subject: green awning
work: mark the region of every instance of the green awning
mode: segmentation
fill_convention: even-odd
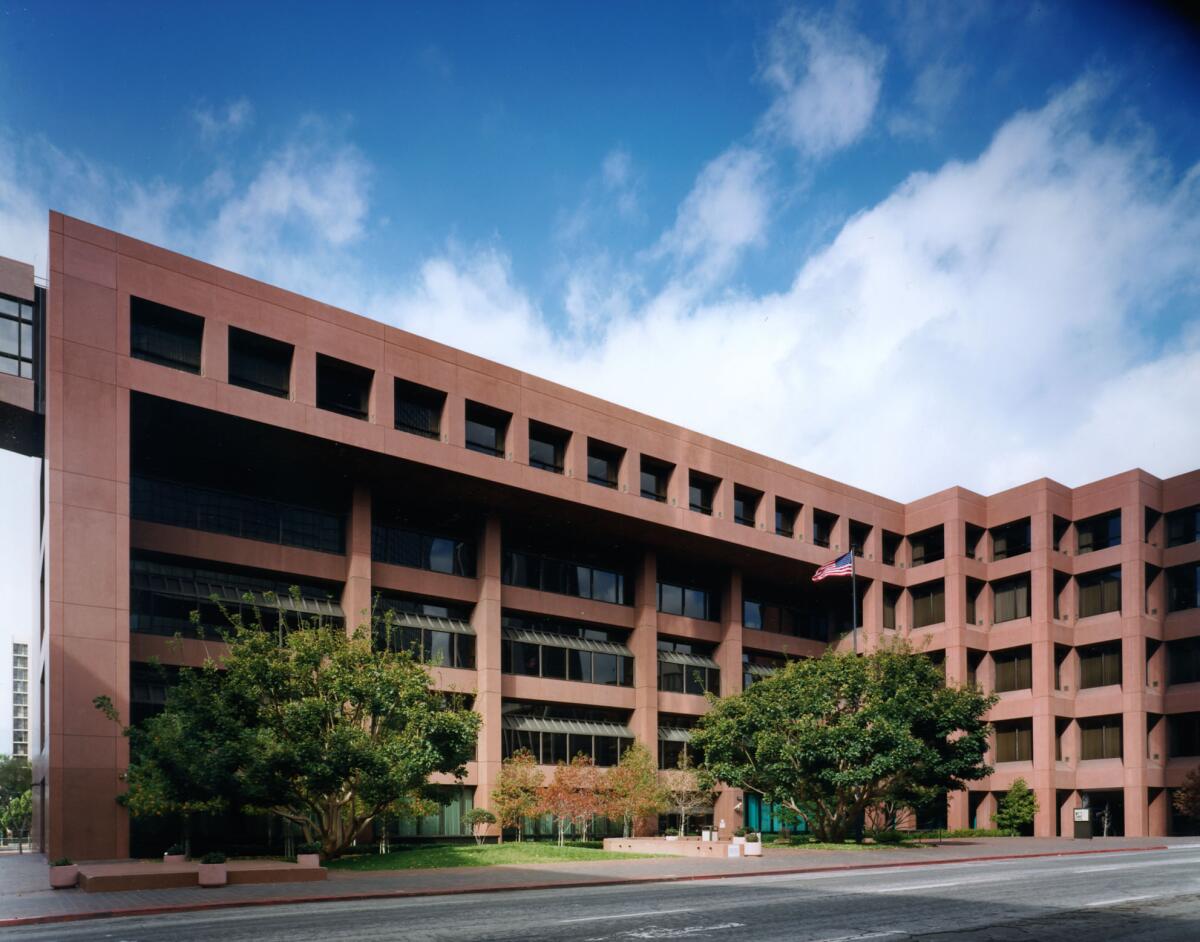
[[[627,646],[617,643],[584,638],[531,629],[502,627],[502,635],[504,639],[567,649],[612,654],[625,657],[632,657],[632,652]]]
[[[752,675],[760,677],[768,677],[773,675],[779,668],[755,664],[745,664],[744,668],[746,672]]]
[[[689,729],[673,727],[660,727],[658,729],[658,738],[660,741],[681,742],[690,742],[693,732]]]
[[[600,735],[633,738],[633,734],[627,726],[614,722],[574,720],[509,714],[502,717],[502,725],[504,729],[534,732],[559,733],[571,733],[583,735]]]
[[[159,595],[184,599],[198,602],[216,600],[220,603],[231,605],[244,603],[247,590],[232,584],[193,579],[159,573],[134,570],[131,574],[131,583],[134,590],[149,591]],[[271,602],[260,592],[250,592],[254,604],[264,608],[271,608],[317,615],[344,617],[343,611],[339,603],[330,599],[301,596],[298,600],[286,593],[277,594]]]
[[[663,662],[679,664],[700,668],[720,669],[718,663],[709,657],[693,654],[659,650],[658,655],[658,660]]]
[[[405,612],[393,611],[393,622],[395,626],[443,631],[457,634],[474,636],[475,632],[470,623],[464,620]]]

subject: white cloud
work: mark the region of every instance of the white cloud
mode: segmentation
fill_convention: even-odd
[[[879,100],[885,56],[883,51],[839,21],[811,18],[794,11],[782,17],[769,38],[762,75],[776,89],[776,98],[762,121],[765,129],[782,138],[810,158],[823,158],[856,142],[866,132]]]
[[[250,101],[243,97],[227,103],[224,107],[214,108],[208,105],[202,105],[193,110],[193,117],[203,139],[211,141],[238,133],[253,123],[254,110]]]

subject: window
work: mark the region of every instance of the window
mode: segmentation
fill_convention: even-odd
[[[1104,759],[1122,759],[1122,722],[1120,716],[1081,718],[1078,722],[1082,736],[1081,759],[1085,760]]]
[[[720,694],[720,671],[712,658],[713,648],[709,645],[660,638],[658,642],[658,689],[667,692],[686,693],[701,696],[709,692]]]
[[[1183,565],[1171,567],[1166,570],[1167,604],[1169,612],[1181,611],[1200,607],[1200,563],[1191,563]]]
[[[997,561],[1024,554],[1029,552],[1031,548],[1031,521],[1028,517],[1021,520],[995,527],[991,529],[992,541],[992,559]]]
[[[470,607],[457,603],[447,603],[384,594],[380,596],[380,612],[392,612],[393,623],[376,625],[374,632],[374,644],[379,650],[407,651],[418,661],[438,666],[463,669],[473,669],[475,665],[475,638],[469,627]]]
[[[633,600],[626,590],[627,582],[625,574],[611,568],[578,561],[568,561],[527,551],[508,549],[503,552],[502,577],[504,584],[512,585],[614,604],[629,604]]]
[[[579,752],[592,757],[596,765],[604,767],[616,765],[619,757],[633,742],[627,727],[628,714],[618,710],[505,700],[502,706],[502,754],[505,759],[522,749],[528,749],[540,763],[550,765],[567,761]]]
[[[444,392],[401,379],[396,377],[394,385],[394,424],[396,429],[438,441],[441,436],[441,423],[446,397]]]
[[[1171,758],[1200,756],[1200,713],[1187,713],[1168,716],[1168,730],[1169,754]]]
[[[895,565],[898,552],[903,538],[900,534],[884,530],[882,533],[882,561],[888,565]]]
[[[691,469],[689,473],[689,508],[693,511],[708,515],[712,514],[717,481]]]
[[[838,519],[837,515],[818,509],[813,510],[813,528],[812,539],[813,543],[819,546],[828,548],[831,544],[834,528]]]
[[[1167,546],[1172,547],[1200,541],[1200,505],[1170,512],[1166,516]]]
[[[1088,617],[1101,614],[1121,611],[1121,579],[1120,566],[1114,568],[1076,575],[1076,579],[1079,597],[1079,618]]]
[[[992,653],[995,671],[995,692],[1002,692],[1031,689],[1032,685],[1032,662],[1031,647],[1023,646]]]
[[[1069,685],[1064,686],[1064,671],[1066,664],[1066,660],[1071,650],[1069,646],[1056,644],[1054,650],[1054,689],[1061,691],[1069,689]]]
[[[1077,553],[1083,554],[1104,549],[1118,545],[1121,541],[1121,522],[1119,509],[1079,521],[1075,525],[1077,537]]]
[[[882,619],[883,627],[887,629],[895,629],[897,625],[897,610],[902,591],[900,587],[884,584],[883,589],[883,614]]]
[[[966,683],[972,686],[978,686],[978,674],[979,668],[985,656],[985,652],[974,650],[968,650],[967,654],[966,677]]]
[[[975,626],[981,622],[982,618],[979,602],[985,583],[981,580],[966,577],[966,604],[965,621],[968,626]]]
[[[383,563],[472,578],[475,574],[475,548],[474,543],[444,534],[436,534],[402,525],[389,525],[374,522],[372,529],[372,559]]]
[[[232,384],[282,398],[288,398],[290,391],[290,376],[294,349],[293,345],[234,327],[230,327],[228,335],[228,381]]]
[[[942,525],[908,536],[911,552],[911,565],[914,567],[940,560],[944,558],[944,529]]]
[[[913,606],[913,623],[914,629],[945,622],[945,603],[944,580],[941,579],[911,587],[909,591]]]
[[[667,502],[669,481],[675,466],[642,454],[640,461],[640,492],[642,497],[663,503]]]
[[[1032,719],[995,722],[996,748],[996,762],[1031,761],[1033,736]]]
[[[744,651],[742,656],[743,666],[743,689],[747,689],[755,683],[768,677],[786,666],[787,660],[786,656]]]
[[[369,401],[374,372],[370,369],[330,357],[318,354],[316,367],[317,373],[317,407],[362,420],[368,419]]]
[[[501,458],[505,457],[506,436],[512,414],[468,400],[465,407],[466,431],[465,445],[467,449]]]
[[[196,374],[201,371],[201,353],[204,319],[196,315],[137,297],[130,298],[131,357]]]
[[[1121,648],[1120,642],[1112,642],[1078,648],[1080,667],[1080,689],[1102,686],[1120,685],[1122,681]]]
[[[995,623],[1030,617],[1030,575],[1026,573],[1010,578],[993,582],[993,600],[994,608],[993,619]]]
[[[1200,636],[1167,642],[1168,667],[1170,685],[1200,682]]]
[[[1066,610],[1066,593],[1071,581],[1070,574],[1054,571],[1053,576],[1054,599],[1053,606],[1053,619],[1064,619],[1068,617]]]
[[[750,527],[755,527],[758,509],[763,493],[741,485],[735,485],[734,492],[734,519],[736,523]]]
[[[658,611],[703,620],[717,620],[717,607],[714,603],[712,595],[708,589],[664,582],[658,582]]]
[[[32,379],[35,354],[35,327],[34,308],[31,303],[0,295],[0,372]]]
[[[859,557],[863,556],[866,543],[870,535],[872,529],[871,525],[851,520],[849,526],[850,547],[855,556]]]
[[[970,523],[965,523],[965,554],[967,558],[974,559],[979,558],[979,544],[985,532],[983,528]]]
[[[502,618],[502,672],[530,676],[612,686],[633,686],[634,661],[625,643],[625,634],[617,630],[581,623],[567,622],[543,616],[506,614]]]
[[[1070,521],[1056,515],[1053,518],[1053,539],[1052,546],[1053,550],[1057,552],[1062,550],[1062,545],[1070,526]]]
[[[618,485],[618,477],[620,465],[624,454],[624,449],[593,439],[588,439],[587,463],[588,467],[588,482],[594,484],[609,488],[616,489]]]
[[[827,613],[808,606],[782,604],[760,599],[757,589],[749,588],[743,600],[743,627],[752,630],[760,630],[825,642],[829,636],[829,619]]]
[[[558,474],[564,473],[564,460],[571,432],[531,420],[529,424],[529,466]]]
[[[775,532],[779,535],[790,539],[795,536],[795,529],[801,506],[785,499],[776,497],[775,502]]]

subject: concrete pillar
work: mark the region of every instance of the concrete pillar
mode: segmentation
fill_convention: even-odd
[[[358,484],[353,491],[346,535],[346,577],[341,601],[347,633],[351,633],[360,626],[370,626],[372,603],[372,561],[371,556],[372,496],[369,488]]]
[[[1153,836],[1166,836],[1170,829],[1170,810],[1167,790],[1163,788],[1149,789],[1149,799],[1148,820],[1149,824],[1148,835]]]
[[[631,725],[635,738],[644,745],[657,757],[658,751],[657,608],[657,560],[653,551],[647,550],[643,554],[634,579],[634,599],[636,610],[636,623],[629,645],[634,657],[634,677],[635,707]]]
[[[722,593],[721,610],[721,642],[718,647],[715,658],[721,669],[720,695],[724,698],[741,692],[743,683],[742,666],[743,597],[742,588],[742,571],[733,568],[729,574]],[[725,788],[719,795],[714,808],[714,825],[719,826],[722,819],[726,822],[720,836],[724,838],[733,836],[731,832],[742,824],[742,812],[737,809],[742,800],[742,793],[739,789]]]
[[[479,596],[471,619],[476,635],[476,693],[474,707],[483,717],[476,753],[478,780],[474,806],[491,810],[490,794],[498,776],[502,759],[501,694],[501,624],[502,602],[501,567],[502,542],[500,517],[492,513],[486,518],[479,542],[477,565]]]
[[[951,791],[948,796],[947,822],[948,828],[952,830],[965,829],[970,827],[970,810],[969,791]]]

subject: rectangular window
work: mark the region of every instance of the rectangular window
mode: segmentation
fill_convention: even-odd
[[[529,424],[529,466],[557,474],[563,474],[566,450],[570,439],[570,432],[542,423],[531,420]]]
[[[1169,676],[1169,683],[1173,685],[1200,682],[1200,636],[1167,642],[1167,649]]]
[[[1171,547],[1188,544],[1200,541],[1200,505],[1169,512],[1166,516],[1167,546]]]
[[[1070,521],[1064,518],[1055,515],[1052,522],[1053,528],[1053,539],[1052,546],[1053,550],[1057,552],[1062,550],[1062,544],[1066,536],[1070,526]]]
[[[1174,758],[1200,756],[1200,713],[1187,713],[1168,716],[1168,729],[1169,757]]]
[[[716,606],[708,589],[659,582],[658,587],[658,611],[703,620],[716,620]]]
[[[981,613],[979,603],[985,582],[967,576],[966,581],[966,604],[965,621],[968,626],[976,626],[981,620]]]
[[[995,692],[1002,692],[1031,689],[1032,685],[1032,660],[1031,649],[1028,645],[992,653],[995,671]]]
[[[467,449],[481,453],[501,458],[505,457],[506,436],[512,414],[485,405],[468,400],[465,406],[466,433],[465,444]]]
[[[626,591],[627,580],[624,574],[615,570],[580,562],[562,560],[525,551],[505,549],[502,560],[502,582],[508,584],[615,604],[628,604],[631,600]]]
[[[373,370],[318,353],[316,364],[317,394],[317,407],[365,421],[368,417],[370,393],[374,374]]]
[[[888,565],[895,565],[897,556],[903,537],[899,534],[884,530],[881,535],[882,537],[882,561]]]
[[[965,523],[965,554],[967,558],[974,559],[980,558],[979,545],[985,532],[983,528],[970,523]]]
[[[662,503],[667,502],[669,482],[674,466],[642,454],[640,469],[640,492],[642,497]]]
[[[1079,617],[1083,618],[1108,613],[1121,611],[1121,571],[1119,567],[1076,575],[1078,593]]]
[[[588,465],[588,482],[594,484],[609,488],[616,489],[618,485],[619,468],[624,454],[624,449],[593,439],[588,439],[587,461]]]
[[[446,398],[445,392],[397,378],[394,384],[394,424],[396,429],[435,440],[440,440],[442,419]]]
[[[201,353],[204,321],[202,317],[168,306],[137,297],[130,298],[131,357],[196,374],[201,371]]]
[[[994,723],[996,734],[996,762],[1032,761],[1032,719],[1004,721]]]
[[[475,572],[475,543],[443,534],[434,534],[403,526],[397,526],[375,523],[372,528],[372,559],[388,564],[474,578]]]
[[[1169,612],[1183,611],[1200,607],[1200,563],[1191,563],[1183,565],[1171,567],[1166,570],[1167,603]]]
[[[689,475],[689,508],[693,511],[708,515],[712,514],[717,481],[691,469]]]
[[[1080,688],[1088,688],[1122,684],[1121,642],[1112,642],[1078,648],[1080,667]]]
[[[993,583],[994,622],[998,623],[1030,617],[1030,574],[1026,573]]]
[[[1120,716],[1101,717],[1084,718],[1078,720],[1082,738],[1081,759],[1085,760],[1106,759],[1122,759],[1122,722]]]
[[[1119,509],[1078,521],[1075,525],[1077,537],[1077,553],[1082,554],[1101,550],[1121,544],[1121,519]]]
[[[883,588],[883,627],[887,629],[895,629],[897,625],[897,610],[901,596],[902,588],[885,584]]]
[[[750,527],[755,527],[758,509],[763,493],[741,485],[735,485],[734,492],[734,518],[736,523]]]
[[[29,303],[10,297],[0,296],[0,372],[25,378],[33,378],[36,352],[34,307]]]
[[[945,601],[944,580],[939,579],[919,585],[911,587],[909,591],[913,606],[913,623],[915,629],[930,625],[943,623],[945,619]]]
[[[911,549],[911,565],[914,567],[940,560],[944,558],[944,528],[941,524],[933,528],[908,536]]]
[[[850,519],[849,526],[850,547],[855,556],[859,557],[863,557],[866,544],[872,529],[871,525]]]
[[[991,528],[993,560],[997,561],[1024,554],[1029,552],[1031,548],[1031,521],[1029,517],[996,527]]]
[[[834,529],[838,519],[837,515],[818,509],[813,510],[813,527],[812,540],[815,545],[827,548],[831,545]]]
[[[775,500],[775,534],[791,539],[795,536],[796,524],[800,510],[800,505],[778,497]]]
[[[228,338],[229,354],[228,377],[231,384],[282,398],[288,398],[290,394],[290,379],[294,347],[290,344],[230,326]]]

